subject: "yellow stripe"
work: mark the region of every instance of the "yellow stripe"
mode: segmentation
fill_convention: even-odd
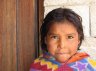
[[[52,63],[52,62],[44,60],[46,59],[41,59],[37,58],[38,59],[35,59],[34,63],[36,63],[40,62],[41,65],[46,65],[48,69],[52,69],[52,71],[53,71],[58,68],[58,65]]]
[[[89,58],[88,61],[93,67],[96,67],[96,61]]]
[[[41,65],[47,65],[47,68],[50,69],[54,70],[58,68],[58,65],[54,64],[51,62],[47,61],[44,59],[41,60]]]
[[[36,63],[40,62],[40,59],[38,58],[36,59],[35,59],[34,63]]]

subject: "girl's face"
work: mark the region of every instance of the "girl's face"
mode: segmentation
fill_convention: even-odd
[[[76,29],[70,22],[66,21],[64,22],[58,23],[54,23],[53,26],[52,24],[48,32],[46,37],[45,38],[45,42],[47,46],[48,52],[55,57],[57,61],[62,63],[69,59],[69,58],[77,52],[78,46],[78,45],[80,42],[77,30]]]

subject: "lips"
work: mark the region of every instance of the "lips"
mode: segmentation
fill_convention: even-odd
[[[55,53],[58,54],[70,54],[68,53]]]

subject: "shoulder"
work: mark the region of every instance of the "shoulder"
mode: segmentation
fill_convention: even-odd
[[[96,60],[93,59],[89,57],[87,58],[86,58],[80,61],[87,67],[85,68],[91,71],[96,71]]]
[[[94,60],[89,57],[82,59],[77,61],[73,63],[74,64],[70,66],[72,66],[72,68],[76,69],[80,69],[80,67],[81,67],[87,71],[96,71],[96,60]]]
[[[41,65],[41,63],[42,59],[40,57],[36,59],[32,62],[30,70],[33,71],[37,69],[40,69]]]
[[[49,70],[53,70],[53,71],[58,68],[58,65],[57,65],[46,59],[42,57],[38,57],[40,58],[35,59],[33,63],[31,65],[30,71],[42,70],[43,71]]]
[[[96,69],[96,59],[92,58],[88,53],[89,56],[84,58],[85,59],[81,59],[80,62],[84,63],[85,62],[86,63],[93,68]]]
[[[84,69],[86,69],[86,71],[96,71],[96,60],[91,58],[90,57],[87,53],[83,52],[81,52],[77,54],[73,57],[73,63],[71,59],[71,63],[69,64],[72,68],[77,70],[81,68],[82,67]]]
[[[90,65],[94,68],[96,69],[96,60],[89,57],[85,60],[88,62],[89,66]]]

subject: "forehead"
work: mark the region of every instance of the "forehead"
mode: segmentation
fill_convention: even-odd
[[[77,29],[76,28],[71,22],[66,21],[64,22],[56,22],[51,25],[49,29],[49,32],[62,32],[65,33],[63,32],[68,33],[77,33]]]

